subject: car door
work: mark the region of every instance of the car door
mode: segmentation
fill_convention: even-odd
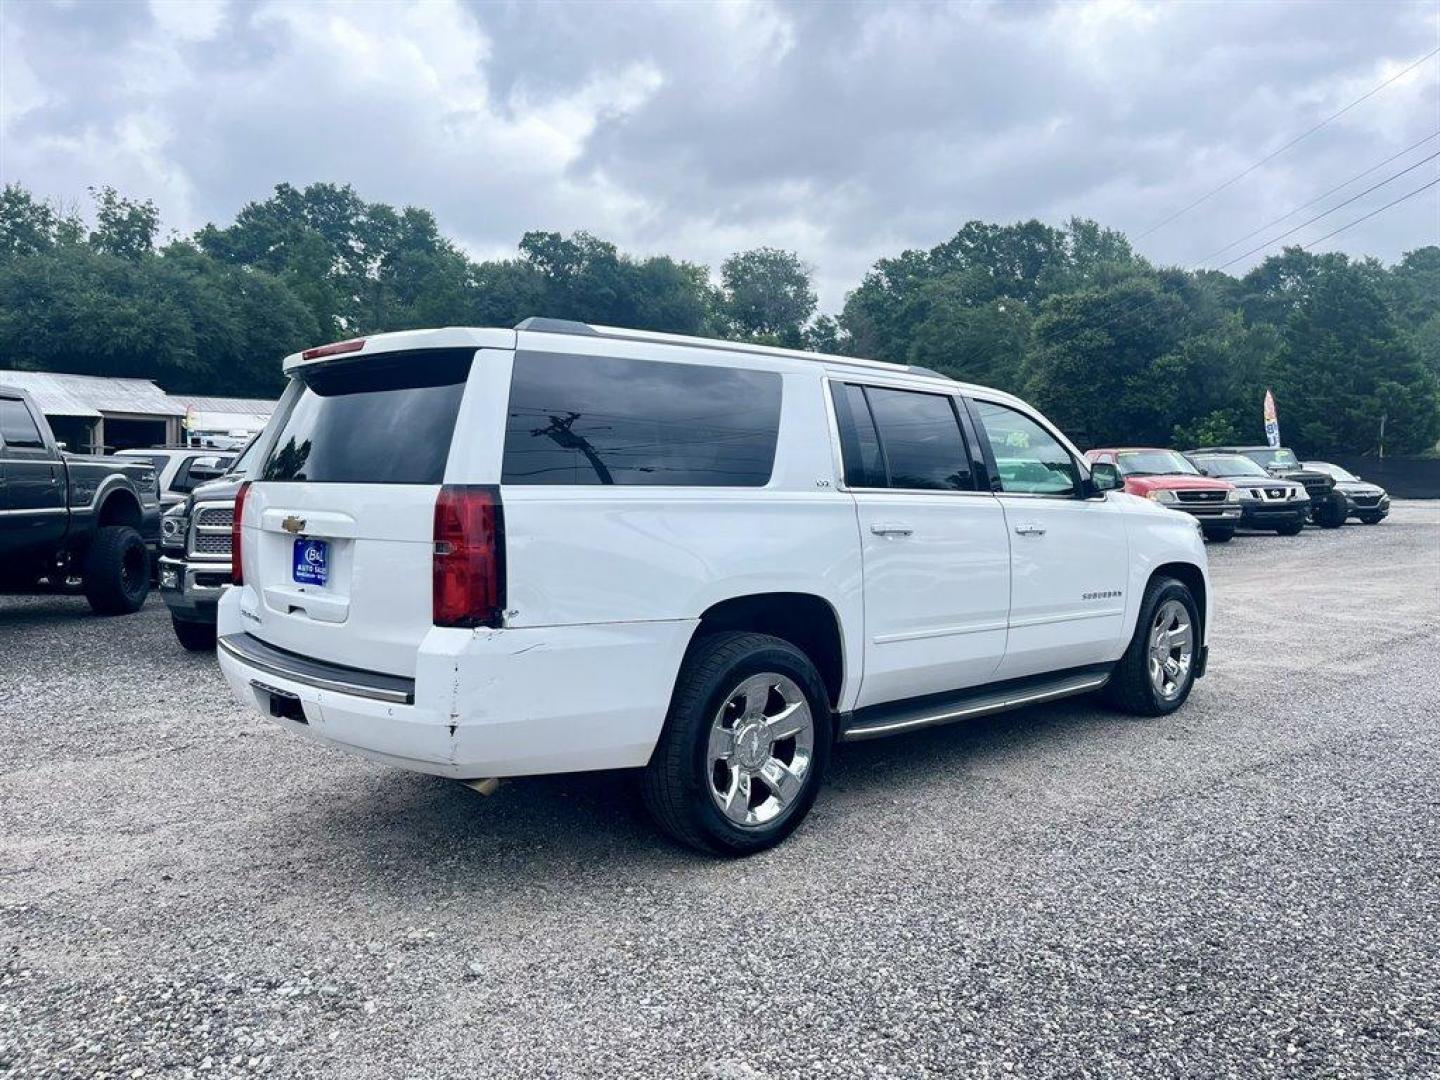
[[[18,397],[0,395],[0,456],[3,460],[0,489],[0,523],[6,534],[4,547],[19,554],[29,555],[52,548],[63,536],[66,526],[66,495],[64,471],[57,451],[46,442],[26,402]]]
[[[968,402],[997,498],[1005,514],[1011,546],[1011,585],[1006,653],[996,675],[1001,678],[1015,678],[1113,660],[1123,651],[1129,552],[1124,515],[1109,493],[1085,498],[1087,471],[1054,431],[1037,416],[1010,404],[974,397]]]
[[[979,684],[991,679],[1004,654],[1009,597],[1010,553],[1004,515],[995,496],[979,488],[957,401],[952,395],[896,386],[833,382],[831,391],[845,466],[845,485],[856,505],[861,544],[865,625],[864,667],[857,708]]]

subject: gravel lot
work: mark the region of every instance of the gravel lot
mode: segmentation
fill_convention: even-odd
[[[515,1076],[1440,1077],[1440,504],[1409,503],[1381,527],[1246,538],[1210,550],[1219,601],[1210,672],[1178,717],[1139,723],[1075,701],[937,731],[844,747],[810,822],[781,849],[739,863],[703,859],[664,842],[629,801],[623,776],[596,775],[509,782],[488,800],[447,782],[385,769],[287,736],[230,700],[213,661],[181,651],[158,598],[132,619],[98,620],[74,599],[0,599],[0,1074],[19,1076]]]

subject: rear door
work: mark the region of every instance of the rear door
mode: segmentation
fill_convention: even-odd
[[[26,401],[20,397],[0,395],[0,526],[5,532],[4,549],[23,555],[42,553],[54,547],[65,533],[67,521],[65,472],[57,450],[47,443]]]
[[[955,398],[950,395],[889,386],[835,382],[831,389],[844,460],[846,485],[856,502],[862,552],[865,635],[864,669],[857,707],[971,686],[991,679],[1004,653],[1009,595],[1010,555],[1003,511],[992,494],[978,489]]]
[[[1011,581],[1008,642],[998,676],[1011,679],[1116,659],[1123,646],[1129,552],[1124,516],[1109,494],[1085,499],[1080,464],[1055,433],[1037,417],[1007,404],[972,398],[969,407],[984,448],[997,498],[1005,513],[1011,548]]]
[[[475,348],[388,353],[327,362],[300,369],[282,404],[276,435],[246,497],[243,549],[245,588],[242,609],[249,632],[270,644],[313,658],[372,671],[413,676],[418,646],[432,625],[432,567],[434,507],[440,491]]]

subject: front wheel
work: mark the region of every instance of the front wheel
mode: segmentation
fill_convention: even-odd
[[[1366,525],[1377,525],[1382,521],[1382,516],[1378,515],[1363,515],[1359,518],[1361,522]]]
[[[98,614],[113,615],[134,613],[143,606],[150,587],[150,556],[140,533],[130,526],[107,526],[98,529],[85,558],[83,573],[83,586],[92,610]]]
[[[1303,522],[1296,522],[1289,524],[1276,527],[1277,534],[1283,536],[1294,536],[1299,534],[1303,529]]]
[[[1322,528],[1333,529],[1343,526],[1347,516],[1344,510],[1331,505],[1329,505],[1317,510],[1314,515],[1316,523]]]
[[[1229,542],[1234,536],[1236,530],[1232,527],[1222,527],[1218,528],[1208,528],[1203,531],[1206,539],[1213,542],[1220,543]]]
[[[1111,703],[1126,712],[1148,716],[1166,715],[1178,709],[1187,698],[1193,686],[1201,623],[1197,604],[1188,587],[1177,579],[1161,576],[1150,580],[1141,604],[1140,614],[1131,643],[1118,663],[1104,692]]]
[[[725,632],[704,637],[692,646],[680,671],[665,728],[642,778],[642,797],[657,822],[676,839],[703,851],[730,856],[754,853],[778,844],[798,826],[813,805],[829,758],[833,734],[828,697],[812,661],[791,643],[768,635],[744,632]]]

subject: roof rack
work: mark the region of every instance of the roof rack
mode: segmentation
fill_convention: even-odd
[[[938,372],[923,367],[744,342],[590,324],[579,321],[541,317],[530,317],[517,324],[514,330],[585,336],[661,344],[670,344],[724,351],[874,368],[946,378]]]

